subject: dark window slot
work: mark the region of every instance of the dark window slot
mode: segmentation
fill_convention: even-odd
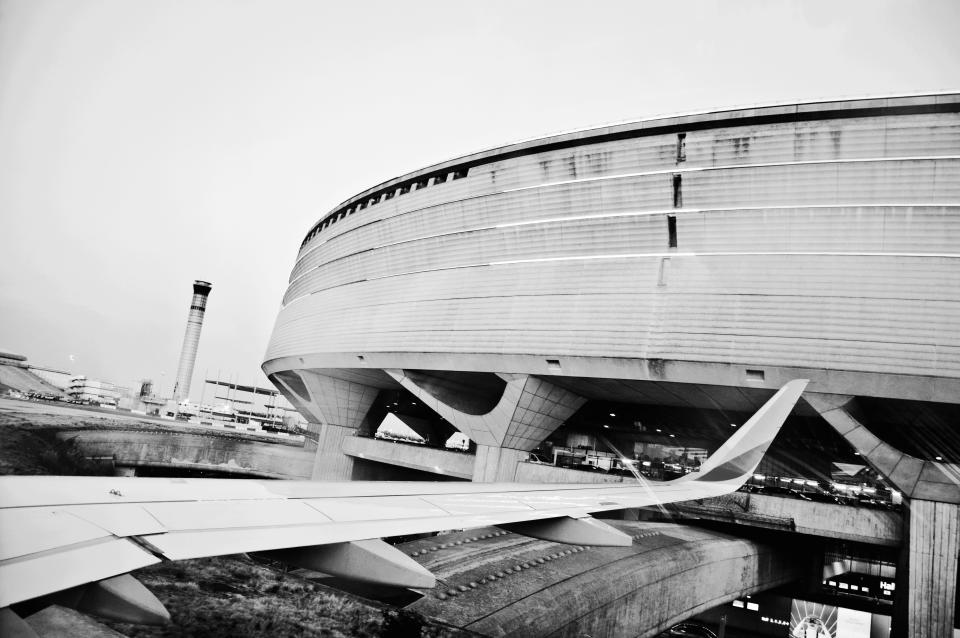
[[[686,159],[686,152],[685,143],[686,133],[678,133],[677,139],[676,156],[676,163],[684,162]]]
[[[673,195],[673,208],[682,208],[682,175],[678,174],[674,174],[672,177]]]
[[[385,200],[389,200],[393,198],[396,193],[393,189],[385,194]]]
[[[447,179],[447,175],[445,174],[441,174],[443,175],[438,175],[434,177],[434,185],[440,184],[445,182]]]
[[[407,185],[401,187],[399,191],[399,195],[401,195],[409,193],[411,189],[411,185],[407,183]]]
[[[466,177],[468,173],[468,169],[463,169],[454,172],[452,178],[454,180],[461,179]]]
[[[417,180],[415,187],[418,190],[424,188],[428,186],[428,179],[423,179],[418,181]]]
[[[676,216],[672,215],[667,215],[668,227],[668,246],[671,248],[677,248],[677,223]]]

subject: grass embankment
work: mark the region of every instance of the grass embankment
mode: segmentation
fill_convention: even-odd
[[[57,437],[57,430],[20,425],[4,427],[0,432],[0,475],[54,475],[91,476],[109,474],[110,469],[86,458],[73,439],[61,439]]]
[[[409,638],[418,636],[439,638],[464,634],[429,624],[417,614],[373,606],[353,597],[318,586],[304,579],[259,565],[243,557],[221,557],[161,564],[134,573],[164,604],[171,613],[172,623],[161,628],[108,622],[112,628],[133,638],[202,637],[235,637],[240,638],[266,636]]]

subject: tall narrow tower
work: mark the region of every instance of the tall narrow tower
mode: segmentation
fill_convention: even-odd
[[[189,397],[190,387],[203,320],[208,296],[213,286],[208,282],[197,280],[193,284],[193,294],[184,338],[179,361],[177,375],[172,397],[175,402]]]

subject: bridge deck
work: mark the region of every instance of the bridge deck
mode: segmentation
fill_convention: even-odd
[[[736,598],[791,582],[805,575],[804,558],[797,547],[781,549],[715,532],[673,524],[617,521],[613,525],[635,537],[633,546],[625,548],[578,547],[536,540],[492,528],[469,530],[406,543],[398,546],[438,576],[438,586],[409,608],[448,624],[484,635],[511,636],[653,635],[692,615]]]

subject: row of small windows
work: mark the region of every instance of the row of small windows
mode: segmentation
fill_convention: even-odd
[[[433,185],[444,183],[449,179],[456,180],[467,177],[469,169],[465,168],[448,173],[443,173],[419,179],[374,195],[359,202],[343,208],[331,214],[311,229],[301,244],[301,248],[304,246],[320,232],[340,220],[358,211],[363,210],[380,202],[389,200],[408,193],[412,190],[419,190],[427,187],[431,181]]]
[[[419,179],[377,194],[365,199],[358,203],[344,208],[332,214],[323,220],[309,232],[301,244],[301,248],[324,229],[349,215],[400,195],[425,188],[429,185],[431,180],[434,185],[444,183],[449,179],[456,180],[466,177],[469,169],[465,168],[448,173],[443,173]],[[673,185],[673,207],[678,208],[682,207],[682,176],[675,173],[672,177]],[[678,133],[676,143],[676,163],[686,162],[686,133]],[[676,247],[676,231],[675,218],[671,216],[670,247]]]

